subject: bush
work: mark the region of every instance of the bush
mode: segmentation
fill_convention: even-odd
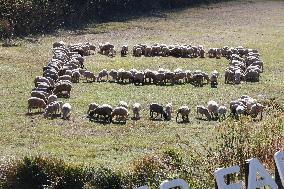
[[[91,20],[107,20],[113,18],[115,14],[119,13],[130,14],[137,14],[137,12],[141,12],[145,13],[157,10],[177,8],[197,4],[210,2],[213,0],[89,0],[87,1],[81,0],[6,0],[0,0],[0,37],[9,37],[13,32],[16,36],[20,36],[54,31],[60,27],[65,26],[79,26]]]

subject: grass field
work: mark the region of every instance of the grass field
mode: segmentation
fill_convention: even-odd
[[[157,153],[170,148],[176,148],[182,151],[188,148],[194,148],[198,149],[200,144],[209,143],[213,144],[216,133],[214,129],[220,123],[213,121],[209,122],[195,119],[195,110],[191,115],[189,124],[178,124],[173,120],[168,122],[160,121],[149,121],[148,106],[151,102],[158,102],[164,104],[172,101],[175,111],[180,105],[187,104],[194,110],[196,105],[204,105],[211,99],[227,106],[231,100],[239,98],[243,93],[258,99],[274,98],[284,104],[284,85],[283,81],[284,67],[284,2],[280,1],[244,0],[221,3],[159,14],[155,16],[129,20],[125,22],[111,22],[88,27],[79,31],[60,31],[56,34],[39,37],[37,43],[30,43],[26,40],[18,39],[21,46],[9,48],[0,47],[0,155],[2,159],[11,158],[20,158],[27,155],[36,155],[57,157],[71,163],[96,166],[103,165],[120,169],[128,169],[128,163],[147,154]],[[62,40],[68,43],[73,43],[89,41],[95,44],[108,41],[118,47],[126,43],[131,47],[135,44],[140,43],[152,44],[156,42],[169,44],[182,43],[203,44],[207,50],[209,47],[236,46],[241,45],[245,47],[258,49],[264,62],[264,70],[259,83],[246,83],[234,86],[224,84],[224,71],[228,64],[226,59],[201,59],[163,58],[159,57],[151,58],[136,58],[129,56],[122,58],[118,56],[112,59],[98,54],[86,58],[86,67],[96,73],[105,68],[146,69],[156,69],[160,67],[172,69],[180,68],[193,70],[200,69],[210,73],[215,69],[221,73],[220,83],[217,89],[212,89],[207,85],[202,88],[196,88],[189,84],[170,86],[162,86],[148,85],[144,86],[122,85],[111,83],[84,83],[74,84],[71,93],[71,98],[62,100],[71,103],[73,109],[70,121],[44,119],[42,115],[27,116],[27,100],[33,87],[33,80],[35,76],[42,74],[42,67],[46,65],[51,56],[51,49],[53,42]],[[107,103],[115,106],[121,99],[131,104],[138,102],[143,106],[142,119],[136,122],[129,119],[126,125],[104,125],[91,122],[85,117],[89,102],[96,102],[100,104]]]

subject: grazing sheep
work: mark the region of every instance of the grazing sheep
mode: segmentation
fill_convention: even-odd
[[[45,101],[43,102],[47,102],[47,100],[46,96],[43,92],[39,91],[32,91],[31,93],[31,97],[36,97],[41,99]]]
[[[102,78],[107,77],[106,82],[108,79],[109,74],[107,70],[108,69],[104,69],[102,70],[98,73],[97,82],[98,80],[98,82],[102,80]]]
[[[194,86],[198,87],[202,87],[203,85],[204,78],[202,73],[194,73],[192,76],[192,81]]]
[[[119,69],[118,72],[118,81],[124,83],[125,80],[128,80],[129,82],[130,83],[132,79],[132,75],[130,71],[126,71],[123,69]]]
[[[123,45],[121,49],[121,57],[125,57],[128,53],[128,45]]]
[[[63,102],[61,101],[56,101],[52,103],[47,105],[47,107],[45,109],[44,114],[44,118],[46,118],[51,115],[51,116],[56,115],[59,111],[60,113],[61,107],[62,109]]]
[[[211,118],[216,117],[214,118],[218,117],[218,110],[219,106],[217,102],[211,100],[211,101],[208,102],[207,107],[209,114],[210,112]]]
[[[114,109],[112,112],[111,117],[112,115],[112,120],[121,121],[126,122],[126,121],[128,114],[128,110],[124,107],[120,106],[115,108]]]
[[[210,79],[211,87],[216,87],[218,85],[218,81],[217,80],[219,76],[219,75],[218,71],[214,70],[211,74]]]
[[[81,74],[80,73],[79,71],[75,71],[72,73],[72,77],[71,78],[73,83],[79,83]]]
[[[137,71],[137,72],[133,74],[133,83],[135,84],[139,84],[137,85],[142,84],[143,86],[144,82],[144,76],[145,76],[144,72],[141,71]]]
[[[242,115],[244,115],[246,110],[246,108],[244,106],[240,105],[239,104],[236,108],[236,114],[239,119],[241,116]]]
[[[95,103],[93,103],[89,104],[89,105],[87,113],[89,115],[90,112],[95,110],[99,105]]]
[[[85,71],[83,74],[84,77],[87,83],[89,80],[90,79],[92,80],[90,81],[95,81],[96,80],[96,76],[91,72],[89,71]]]
[[[108,53],[108,55],[107,53],[108,57],[112,57],[111,58],[115,57],[116,53],[116,50],[113,48],[111,48]]]
[[[110,73],[109,71],[109,76],[113,77],[112,78],[112,81],[118,81],[118,71],[113,69],[111,69]]]
[[[49,105],[50,104],[56,101],[57,101],[57,96],[55,95],[50,95],[48,98],[47,104]]]
[[[182,106],[177,110],[176,121],[177,123],[178,121],[179,115],[183,116],[182,117],[182,122],[189,122],[189,115],[191,111],[189,107],[187,106]]]
[[[150,116],[153,120],[153,116],[154,112],[156,113],[156,117],[155,118],[160,114],[162,119],[163,116],[165,118],[163,119],[168,119],[167,113],[163,110],[163,106],[160,105],[156,103],[152,103],[151,105],[150,103]]]
[[[124,101],[120,101],[118,105],[118,107],[123,107],[127,109],[128,109],[128,104]]]
[[[227,108],[224,106],[219,106],[218,110],[218,114],[219,120],[224,120],[226,118]]]
[[[203,106],[197,106],[197,117],[200,113],[201,116],[205,115],[208,121],[212,120],[211,119],[211,117],[209,113],[208,109]]]
[[[250,112],[249,113],[252,118],[256,118],[260,112],[260,120],[262,120],[263,116],[263,111],[265,107],[261,104],[259,103],[255,103],[257,104],[252,105],[250,109]]]
[[[139,47],[137,48],[133,51],[134,56],[137,57],[141,57],[142,55],[142,49]]]
[[[98,120],[102,116],[104,117],[104,121],[107,121],[107,119],[110,123],[112,120],[112,115],[111,117],[112,111],[113,110],[111,106],[107,104],[105,104],[98,106],[96,109],[92,110],[89,114],[89,116],[94,118]]]
[[[68,75],[62,75],[64,76],[60,76],[58,80],[61,81],[70,81],[71,83],[72,77]]]
[[[133,118],[137,120],[141,118],[140,113],[141,109],[141,105],[138,103],[134,103],[132,107],[133,114]]]
[[[172,103],[168,103],[165,107],[165,111],[167,115],[167,119],[165,120],[169,120],[167,121],[171,120],[172,115],[171,117],[172,111]]]
[[[65,82],[63,83],[59,83],[59,85],[56,85],[53,91],[53,94],[57,95],[55,96],[62,95],[67,95],[68,99],[70,96],[70,94],[72,87],[73,86],[69,83]]]
[[[46,104],[44,100],[36,97],[30,97],[28,100],[28,113],[31,113],[32,111],[32,109],[37,109],[38,107],[40,112],[41,110],[46,108]]]
[[[34,80],[35,87],[37,87],[37,84],[40,83],[45,83],[49,85],[50,87],[51,85],[50,81],[46,78],[41,76],[36,76],[36,78]]]
[[[65,75],[67,75],[71,77],[72,75],[72,71],[70,70],[66,70],[65,73]],[[78,67],[74,68],[77,69],[77,68]]]
[[[71,105],[69,103],[65,103],[64,105],[63,103],[62,110],[62,118],[65,120],[70,118],[71,110]]]

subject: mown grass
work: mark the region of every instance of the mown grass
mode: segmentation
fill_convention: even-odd
[[[160,152],[168,148],[176,148],[182,151],[188,148],[194,148],[198,149],[200,144],[214,142],[215,133],[214,129],[220,123],[195,120],[195,106],[199,104],[205,104],[212,99],[228,106],[229,102],[243,94],[247,94],[258,99],[274,98],[283,104],[283,75],[284,43],[283,14],[284,3],[280,1],[237,1],[167,13],[165,18],[150,17],[132,20],[127,23],[110,23],[102,27],[102,33],[96,28],[87,28],[83,34],[77,35],[73,32],[64,31],[55,36],[44,36],[39,38],[39,43],[29,43],[24,40],[18,41],[22,46],[10,48],[0,48],[0,143],[0,152],[1,156],[20,158],[27,155],[38,155],[55,157],[77,164],[89,164],[93,166],[103,165],[126,170],[129,162],[149,154]],[[227,60],[203,59],[161,58],[135,58],[131,56],[124,58],[117,57],[112,59],[97,54],[86,58],[86,67],[92,71],[97,72],[104,68],[147,69],[156,69],[160,67],[172,69],[180,68],[193,70],[198,69],[210,72],[216,69],[221,73],[220,84],[217,89],[211,89],[208,85],[201,88],[196,88],[190,85],[161,86],[149,85],[144,86],[122,85],[111,83],[84,83],[74,84],[71,94],[71,98],[63,101],[71,103],[73,109],[70,121],[43,119],[42,115],[27,116],[27,100],[33,87],[34,76],[41,75],[43,65],[47,64],[51,54],[52,42],[62,40],[68,43],[87,41],[97,44],[101,42],[109,41],[118,46],[127,43],[130,47],[141,42],[150,44],[156,42],[169,44],[176,43],[204,44],[205,48],[223,46],[243,46],[258,49],[264,62],[264,72],[259,83],[246,83],[236,86],[224,84],[224,71],[228,64]],[[128,120],[126,125],[106,125],[90,122],[86,117],[87,105],[92,102],[105,103],[115,106],[122,99],[131,105],[135,102],[140,102],[143,108],[142,119],[136,122]],[[169,122],[153,122],[148,119],[148,105],[152,102],[158,102],[164,104],[172,102],[175,110],[183,104],[189,105],[193,111],[190,118],[191,124],[178,124],[173,120]],[[179,141],[185,144],[181,149]]]

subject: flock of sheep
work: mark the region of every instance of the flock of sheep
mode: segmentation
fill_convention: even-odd
[[[107,122],[124,122],[128,119],[129,113],[129,107],[127,103],[121,100],[118,105],[113,109],[111,105],[107,104],[99,105],[96,103],[92,103],[90,104],[87,112],[88,116],[91,120]],[[256,118],[260,113],[260,119],[262,119],[262,115],[264,106],[249,96],[243,95],[237,100],[231,101],[229,107],[230,111],[230,115],[238,119],[243,115],[249,115],[253,118]],[[213,120],[224,120],[227,116],[227,110],[226,106],[220,105],[214,101],[209,101],[206,107],[202,105],[196,106],[196,114],[199,119],[203,119],[204,116],[208,121]],[[149,105],[150,119],[163,119],[169,121],[172,119],[173,107],[172,103],[169,103],[164,106],[160,104],[156,103],[152,103]],[[191,110],[187,105],[184,105],[179,107],[176,111],[176,122],[189,122]],[[140,113],[142,109],[140,103],[134,103],[131,109],[133,114],[132,119],[137,120],[141,118],[141,113]]]
[[[103,69],[96,75],[89,70],[85,69],[83,56],[91,55],[97,49],[91,43],[68,45],[61,41],[53,44],[53,54],[52,58],[47,65],[43,67],[43,72],[42,76],[37,76],[34,81],[35,87],[32,89],[31,96],[28,100],[28,112],[31,113],[32,109],[45,109],[43,114],[45,118],[61,114],[63,119],[68,119],[71,112],[71,105],[58,100],[59,97],[70,97],[70,93],[72,88],[72,83],[78,83],[82,77],[87,81],[100,81],[105,80],[120,83],[127,82],[137,84],[164,84],[169,83],[173,84],[180,83],[191,83],[197,86],[203,86],[204,82],[209,83],[210,81],[212,87],[217,87],[219,74],[215,69],[210,75],[200,70],[193,71],[187,70],[183,70],[179,68],[173,71],[161,68],[156,71],[147,69],[142,71],[134,69],[128,70],[121,69],[117,70],[109,70]],[[211,58],[217,58],[226,57],[229,61],[229,67],[225,72],[225,83],[239,84],[241,80],[248,81],[254,81],[259,79],[259,75],[263,70],[263,64],[259,57],[257,50],[247,49],[241,47],[231,48],[225,47],[223,48],[213,48],[208,50],[208,56]],[[133,56],[171,56],[180,57],[205,58],[205,51],[203,46],[179,45],[161,45],[157,44],[150,46],[141,44],[133,46]],[[129,108],[126,102],[121,101],[117,107],[113,108],[107,104],[99,105],[95,103],[90,103],[87,115],[92,120],[113,122],[111,121],[126,122],[129,114]],[[254,119],[260,113],[262,119],[262,113],[264,106],[259,103],[254,99],[248,96],[242,96],[239,100],[230,102],[231,114],[238,118],[241,114],[251,115]],[[199,105],[196,109],[198,115],[205,116],[207,120],[218,119],[224,119],[228,109],[224,106],[220,106],[214,101],[209,101],[207,107]],[[168,120],[172,119],[173,106],[169,102],[165,107],[156,103],[149,104],[150,118],[154,119],[158,117]],[[178,108],[176,118],[179,123],[180,117],[182,122],[188,122],[191,109],[185,105]],[[111,57],[115,56],[116,52],[112,43],[99,44],[99,53],[104,54]],[[133,119],[139,120],[141,116],[141,106],[138,102],[132,105]],[[121,49],[121,56],[126,56],[128,53],[128,45],[123,45]]]

